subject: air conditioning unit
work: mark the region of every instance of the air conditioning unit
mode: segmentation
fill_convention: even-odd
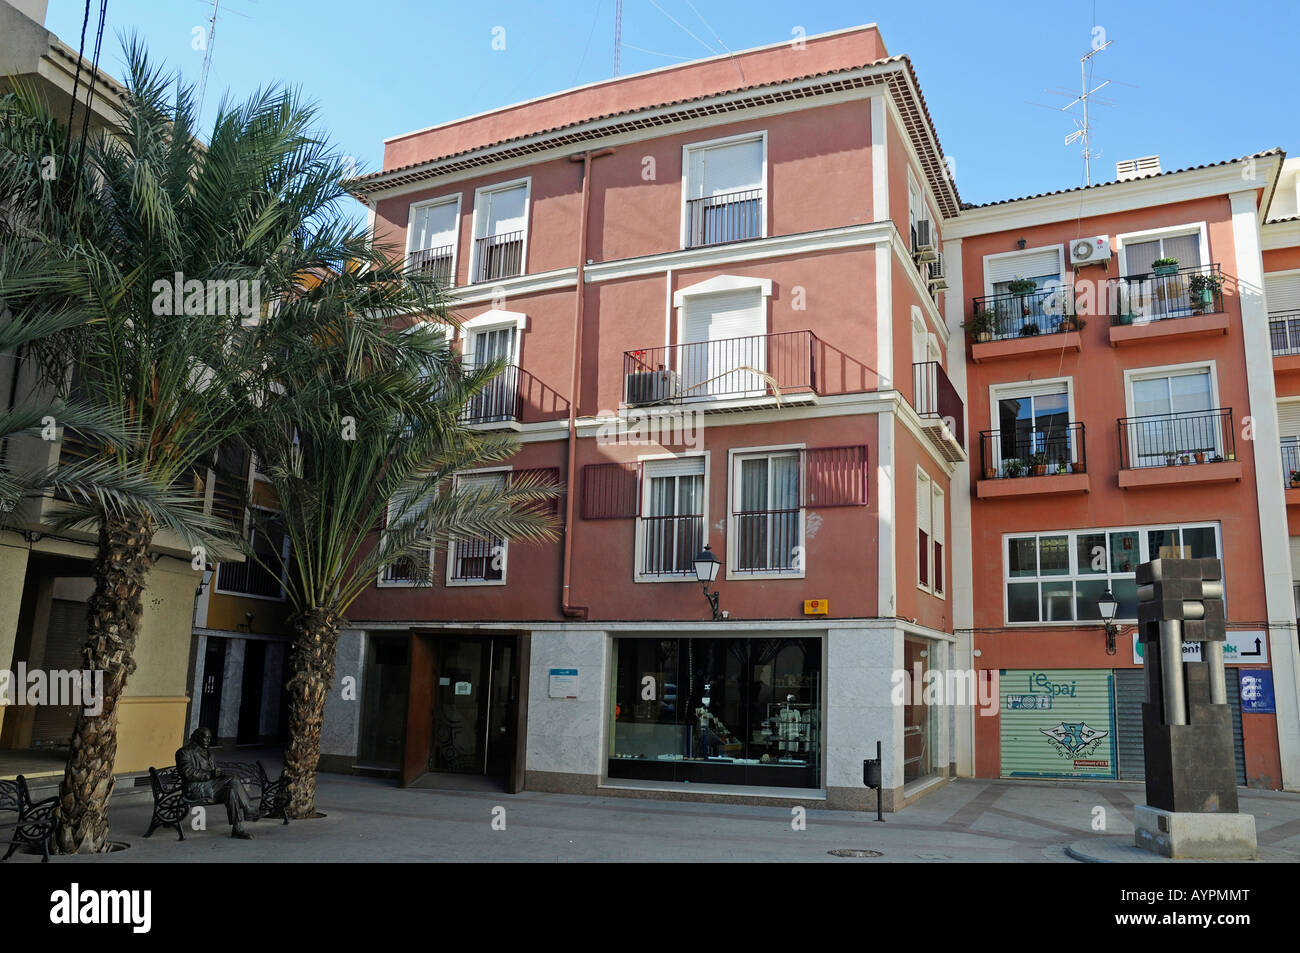
[[[628,405],[640,405],[661,403],[677,397],[680,391],[679,378],[675,371],[660,369],[633,372],[625,376],[625,400]]]
[[[1113,256],[1108,235],[1074,239],[1070,244],[1070,261],[1072,265],[1079,266],[1089,265],[1110,260]]]
[[[915,225],[915,231],[912,251],[917,263],[926,263],[934,261],[937,255],[935,244],[933,225],[929,220],[918,220]]]
[[[945,291],[948,287],[946,281],[944,260],[941,253],[935,253],[935,260],[929,263],[927,279],[932,291]]]

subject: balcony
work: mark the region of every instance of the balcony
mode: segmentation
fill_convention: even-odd
[[[1282,469],[1286,502],[1287,506],[1300,505],[1300,438],[1292,437],[1286,437],[1281,440]]]
[[[807,402],[819,395],[817,372],[817,337],[806,330],[689,343],[624,352],[624,404],[629,407],[650,406],[722,400],[739,402],[748,407],[757,401],[787,401],[793,397]]]
[[[942,457],[950,462],[961,462],[966,460],[964,440],[964,405],[940,364],[936,362],[913,363],[913,393],[911,405],[921,419],[921,426]]]
[[[473,279],[475,283],[499,280],[518,276],[523,273],[523,249],[524,231],[517,231],[475,239],[475,261]]]
[[[1269,327],[1270,341],[1275,371],[1293,371],[1300,370],[1300,311],[1283,311],[1270,313],[1269,318]]]
[[[1184,337],[1227,334],[1229,324],[1223,303],[1221,270],[1217,262],[1208,265],[1174,269],[1168,273],[1135,275],[1113,280],[1108,284],[1108,298],[1111,313],[1110,342],[1113,346],[1141,343],[1173,336]]]
[[[224,593],[243,595],[272,600],[282,600],[285,596],[280,575],[262,565],[262,561],[273,568],[281,557],[263,546],[257,545],[258,559],[248,558],[241,562],[221,561],[217,571],[217,590]],[[260,532],[256,538],[255,545],[265,540]]]
[[[763,189],[753,189],[688,200],[686,204],[686,248],[692,248],[723,244],[759,238],[763,233]]]
[[[703,515],[640,516],[641,554],[640,574],[644,576],[682,576],[694,580],[694,558],[704,546]]]
[[[1022,295],[1008,294],[972,298],[972,322],[982,319],[982,329],[970,332],[972,360],[976,363],[1005,358],[1012,358],[1035,352],[1068,350],[1079,351],[1081,347],[1079,331],[1085,323],[1076,316],[1075,299],[1072,287],[1059,286]]]
[[[1091,491],[1087,474],[1085,428],[1080,421],[1057,426],[1010,431],[981,431],[981,480],[976,488],[978,498],[1085,493]]]
[[[463,423],[475,425],[505,425],[505,429],[517,429],[522,415],[522,405],[520,384],[521,369],[516,365],[506,365],[486,386],[469,400],[463,413]],[[476,365],[468,370],[480,369]]]
[[[429,276],[442,285],[449,286],[454,283],[452,268],[455,246],[447,245],[440,247],[418,250],[411,253],[408,258],[408,270]]]
[[[1119,484],[1122,488],[1167,487],[1181,484],[1235,482],[1241,479],[1242,467],[1235,457],[1235,432],[1231,408],[1218,408],[1213,410],[1185,412],[1119,419],[1120,461]]]

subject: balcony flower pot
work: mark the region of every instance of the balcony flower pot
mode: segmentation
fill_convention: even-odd
[[[1205,462],[1205,453],[1202,451],[1198,451],[1194,453],[1196,463],[1200,464]]]
[[[1156,259],[1152,266],[1153,273],[1158,276],[1166,276],[1176,274],[1179,266],[1177,259],[1167,258]]]
[[[1041,453],[1037,453],[1031,456],[1030,460],[1034,476],[1043,476],[1047,474],[1047,459],[1045,454]]]
[[[1190,456],[1186,453],[1184,453],[1179,456],[1179,465],[1186,465],[1190,463]]]
[[[1040,334],[1040,327],[1035,323],[1031,322],[1022,326],[1019,332],[1019,336],[1034,336]]]
[[[1171,453],[1165,453],[1165,465],[1171,467],[1177,465],[1177,454]]]
[[[1118,315],[1117,319],[1117,323],[1122,326],[1131,326],[1134,322],[1134,316],[1131,312]]]
[[[1292,470],[1290,473],[1290,484],[1291,488],[1300,488],[1300,471]]]
[[[1081,474],[1086,472],[1086,464],[1081,461],[1077,461],[1072,464],[1072,473]]]
[[[1005,477],[1010,478],[1015,478],[1021,476],[1024,466],[1021,460],[1017,458],[1008,458],[1003,463],[1003,472]]]
[[[984,479],[991,480],[996,478],[996,469],[992,467],[985,467],[984,472]]]

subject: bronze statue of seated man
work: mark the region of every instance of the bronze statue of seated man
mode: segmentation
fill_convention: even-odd
[[[199,728],[190,737],[190,741],[176,752],[176,766],[186,797],[191,800],[205,803],[225,805],[229,822],[232,828],[231,836],[240,839],[252,839],[252,835],[243,827],[246,819],[258,820],[249,796],[240,779],[225,774],[213,759],[210,749],[212,734],[208,728]]]

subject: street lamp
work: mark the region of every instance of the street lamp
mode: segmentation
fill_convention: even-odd
[[[1108,587],[1099,599],[1097,604],[1100,615],[1105,625],[1106,651],[1108,655],[1116,655],[1116,638],[1118,629],[1114,624],[1114,619],[1119,605]]]
[[[705,595],[711,607],[713,621],[721,621],[723,617],[719,609],[719,595],[718,591],[709,592],[709,586],[716,578],[721,564],[707,544],[702,551],[694,558],[694,567],[697,580],[701,583]]]

